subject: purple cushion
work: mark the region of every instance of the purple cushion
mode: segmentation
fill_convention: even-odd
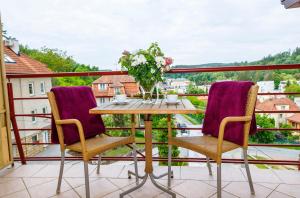
[[[220,124],[223,118],[230,116],[245,116],[246,107],[248,96],[248,92],[253,84],[252,82],[242,81],[228,81],[222,82],[213,83],[211,87],[209,92],[207,108],[206,109],[202,132],[205,134],[209,134],[213,136],[218,137]],[[244,122],[233,122],[227,124],[225,130],[224,139],[237,144],[243,145],[244,137]],[[250,134],[254,134],[257,130],[256,126],[256,122],[254,113],[253,112],[251,124]]]
[[[89,110],[97,106],[95,98],[92,91],[91,87],[83,86],[78,86],[74,87],[55,87],[51,89],[55,96],[56,102],[58,107],[59,113],[61,119],[77,119],[81,122],[84,132],[85,138],[90,138],[102,133],[105,132],[105,128],[104,124],[100,115],[95,115],[89,114]],[[64,139],[64,144],[69,145],[80,141],[79,134],[77,128],[75,124],[69,125],[62,125],[63,129]],[[59,143],[58,138],[56,126],[52,118],[52,135],[51,135],[53,143]]]

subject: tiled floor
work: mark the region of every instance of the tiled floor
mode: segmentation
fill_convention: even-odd
[[[55,195],[59,165],[57,164],[30,164],[22,166],[17,164],[12,168],[7,168],[0,171],[0,198],[34,198],[61,197],[72,198],[85,197],[85,190],[83,174],[83,164],[78,162],[73,162],[65,165],[65,170],[60,195]],[[300,171],[274,170],[268,169],[266,170],[258,169],[254,166],[250,166],[256,192],[256,196],[251,196],[244,169],[239,165],[232,165],[224,164],[222,168],[222,194],[224,198],[230,197],[264,197],[277,198],[300,197]],[[174,167],[174,179],[172,182],[172,190],[176,193],[178,198],[186,197],[190,198],[209,197],[216,197],[216,175],[209,176],[206,166],[198,167],[189,167]],[[98,176],[95,171],[96,165],[89,165],[91,196],[97,198],[109,198],[118,197],[121,192],[135,185],[135,179],[127,179],[127,170],[133,169],[133,165],[123,164],[101,165],[101,172]],[[128,197],[139,197],[144,198],[153,197],[157,198],[161,197],[170,197],[155,187],[148,180],[144,187],[132,193]],[[166,171],[166,167],[155,166],[154,169],[157,174]],[[158,180],[163,185],[167,184],[166,178]],[[143,173],[143,163],[140,163],[139,172]],[[213,166],[214,173],[216,172]]]

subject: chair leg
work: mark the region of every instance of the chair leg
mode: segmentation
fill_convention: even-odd
[[[85,182],[86,196],[86,198],[90,198],[90,194],[89,181],[89,177],[88,166],[88,162],[86,161],[84,161],[84,168]]]
[[[138,166],[137,161],[138,163],[137,158],[137,148],[135,143],[133,143],[133,150],[134,164],[135,173],[136,179],[136,184],[139,184],[138,170]]]
[[[101,159],[101,155],[100,153],[98,159],[97,172],[95,173],[99,174],[100,172]]]
[[[171,164],[172,150],[172,145],[168,145],[168,187],[170,190],[171,186],[171,177],[172,173],[171,168]]]
[[[255,190],[254,189],[251,175],[249,166],[247,156],[247,149],[243,149],[243,154],[245,166],[247,175],[250,188],[251,194],[253,195],[255,194]]]
[[[207,166],[209,171],[209,175],[212,176],[212,173],[210,161],[209,157],[206,156]]]
[[[217,198],[221,198],[221,164],[218,164],[217,167]]]
[[[60,191],[62,179],[64,167],[65,153],[65,151],[62,151],[61,154],[61,158],[60,169],[58,181],[56,192],[58,195],[60,192]]]

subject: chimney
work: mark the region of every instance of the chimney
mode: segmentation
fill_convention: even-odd
[[[13,38],[10,37],[10,39],[9,37],[6,41],[5,39],[5,46],[9,47],[15,54],[20,55],[19,43],[17,39]]]
[[[292,8],[296,8],[300,7],[300,0],[281,0],[281,4],[284,5],[285,8],[288,9]]]

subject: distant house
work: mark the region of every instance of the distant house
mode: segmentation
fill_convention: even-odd
[[[4,42],[4,55],[6,71],[7,74],[29,74],[52,73],[52,71],[48,69],[46,65],[27,56],[27,55],[20,53],[19,49],[18,40],[12,39]],[[24,98],[45,97],[47,92],[52,88],[51,78],[13,78],[9,80],[11,81],[13,88],[13,93],[15,98]],[[40,99],[36,100],[14,100],[16,114],[31,114],[50,113],[50,107],[48,101],[44,99]],[[17,123],[19,129],[27,129],[44,128],[50,125],[50,120],[45,118],[29,117],[17,117]],[[47,130],[43,131],[39,130],[32,130],[30,131],[20,131],[20,135],[23,142],[29,143],[34,142],[49,142],[49,134]],[[40,152],[44,149],[44,145],[37,145],[35,146],[27,145],[23,146],[25,155],[29,156],[33,156]],[[18,152],[14,151],[14,154],[18,154]],[[14,142],[14,135],[12,135],[13,139]]]
[[[105,75],[96,80],[92,83],[92,87],[94,94],[97,98],[97,103],[102,103],[110,101],[113,96],[118,93],[125,94],[128,96],[132,96],[136,95],[140,93],[138,84],[132,76],[126,75]]]
[[[297,113],[292,116],[288,118],[287,119],[288,123],[292,125],[294,129],[295,128],[300,129],[300,113]]]
[[[173,90],[181,94],[186,93],[188,87],[191,83],[191,81],[185,78],[181,78],[173,79],[169,78],[171,79],[167,79],[167,85],[166,89],[169,90]]]
[[[258,93],[279,93],[284,92],[286,85],[287,81],[280,81],[280,83],[277,90],[276,88],[275,90],[275,86],[274,81],[258,81],[257,84],[259,87]],[[258,95],[258,97],[257,97],[260,102],[262,102],[266,100],[277,98],[284,98],[287,96],[283,95]]]
[[[273,99],[266,100],[263,102],[258,102],[256,105],[256,110],[265,111],[287,110],[292,111],[296,111],[300,110],[300,109],[293,101],[288,98],[271,98]],[[287,118],[288,118],[294,115],[294,113],[268,113],[264,114],[267,115],[275,120],[275,127],[279,127],[280,124],[285,123],[287,122]]]

